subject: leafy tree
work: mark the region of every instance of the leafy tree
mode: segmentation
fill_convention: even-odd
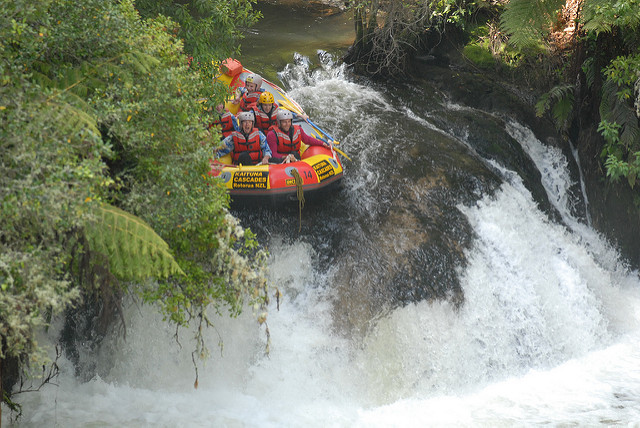
[[[131,0],[114,1],[90,0],[79,3],[69,0],[13,0],[5,2],[0,13],[0,292],[0,368],[8,360],[18,360],[22,370],[41,367],[47,357],[35,338],[36,332],[46,326],[54,315],[73,305],[85,304],[94,299],[116,302],[127,292],[159,307],[167,321],[179,326],[193,326],[197,344],[194,354],[205,358],[208,354],[201,327],[211,324],[209,310],[237,315],[247,302],[262,312],[267,303],[264,255],[250,231],[244,230],[228,212],[228,196],[218,180],[209,177],[209,159],[219,136],[206,130],[207,115],[197,100],[204,95],[222,98],[225,94],[212,87],[210,78],[189,65],[181,40],[176,37],[177,23],[166,17],[142,19]]]
[[[463,25],[464,17],[483,5],[484,1],[450,0],[414,0],[406,1],[370,0],[350,0],[347,5],[353,13],[356,39],[350,53],[347,57],[348,61],[359,65],[360,70],[370,74],[391,74],[404,71],[411,57],[415,55],[421,39],[427,31],[443,32],[447,24]]]
[[[558,20],[558,15],[566,0],[510,0],[501,16],[501,21],[502,27],[509,35],[509,42],[517,46],[526,47],[536,46],[542,43],[552,30],[556,21]]]
[[[609,2],[598,0],[592,0],[583,4],[584,31],[594,42],[596,49],[606,49],[607,57],[601,70],[604,80],[601,91],[600,118],[599,130],[606,141],[602,156],[606,158],[605,165],[608,177],[615,181],[622,177],[626,178],[629,184],[633,189],[640,176],[640,1],[632,0]]]
[[[614,2],[602,0],[564,1],[533,1],[511,0],[502,16],[502,26],[510,35],[509,43],[525,46],[548,43],[550,34],[558,27],[558,22],[562,17],[561,9],[568,7],[569,3],[581,6],[576,22],[580,45],[586,54],[574,56],[583,62],[578,67],[584,74],[587,87],[596,93],[600,103],[600,121],[598,129],[605,141],[602,152],[608,177],[615,181],[625,177],[632,189],[640,176],[640,32],[640,0],[619,0]],[[572,116],[576,90],[575,75],[567,75],[559,84],[542,97],[537,106],[539,115],[551,108],[557,124],[566,129]]]
[[[155,17],[159,14],[170,17],[180,25],[175,30],[175,34],[184,40],[185,50],[193,55],[196,60],[204,63],[214,59],[221,60],[238,53],[240,47],[239,42],[243,37],[243,32],[257,22],[262,15],[253,9],[256,0],[191,0],[187,1],[165,0],[138,0],[136,4],[143,17]]]

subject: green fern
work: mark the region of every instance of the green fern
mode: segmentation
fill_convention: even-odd
[[[96,64],[86,61],[75,67],[68,67],[54,70],[50,65],[36,61],[33,66],[32,77],[35,82],[44,88],[60,90],[53,96],[58,96],[62,94],[74,94],[79,99],[88,97],[93,90],[106,88],[107,82],[102,78],[116,73],[120,79],[127,81],[133,78],[115,63],[119,61],[126,61],[139,72],[147,74],[160,64],[159,60],[153,56],[139,51],[131,51]]]
[[[637,28],[640,24],[640,0],[629,0],[612,2],[611,0],[591,0],[583,3],[583,19],[584,25],[583,29],[588,32],[594,31],[597,34],[604,32],[611,33],[615,27],[623,28],[628,27],[631,29]]]
[[[581,68],[585,76],[586,82],[588,87],[591,88],[595,82],[596,74],[596,63],[594,57],[588,57],[583,63]]]
[[[95,136],[100,136],[100,132],[98,128],[98,124],[93,114],[91,109],[86,106],[86,103],[77,101],[80,106],[75,106],[71,103],[64,100],[50,100],[47,104],[42,113],[48,117],[51,117],[57,123],[61,124],[60,126],[64,128],[64,134],[71,135],[79,133],[82,129],[86,129]],[[69,97],[68,93],[65,98]]]
[[[125,60],[131,64],[138,72],[143,73],[149,73],[161,62],[155,57],[142,52],[137,51],[133,51],[129,53],[124,55]]]
[[[509,41],[515,46],[526,47],[532,47],[537,45],[550,31],[554,22],[556,21],[558,13],[565,2],[564,0],[511,0],[507,5],[505,10],[501,16],[501,27],[510,37]]]
[[[170,252],[168,244],[143,220],[116,207],[106,204],[100,204],[97,208],[96,220],[87,227],[87,237],[91,250],[101,253],[108,258],[110,271],[119,278],[123,280],[141,280],[152,277],[163,278],[176,274],[185,275]]]
[[[574,107],[574,93],[575,89],[573,85],[559,85],[554,87],[548,92],[540,97],[540,99],[536,104],[536,114],[539,118],[550,109],[556,125],[560,129],[565,125]]]
[[[635,109],[618,96],[619,87],[616,83],[610,80],[606,80],[602,88],[602,96],[600,106],[600,119],[620,125],[619,143],[628,150],[637,150],[640,145],[640,128],[638,125],[638,120]]]

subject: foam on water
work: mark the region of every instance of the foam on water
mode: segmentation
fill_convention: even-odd
[[[277,427],[376,426],[505,426],[537,424],[565,425],[629,424],[640,421],[640,282],[637,272],[629,272],[613,249],[592,229],[571,217],[565,196],[568,177],[562,155],[535,142],[522,126],[506,124],[540,168],[548,193],[568,226],[554,224],[540,211],[517,175],[496,164],[506,180],[494,195],[482,197],[474,206],[459,206],[474,230],[475,240],[467,255],[468,264],[458,272],[465,299],[458,309],[447,302],[421,302],[393,310],[378,320],[364,340],[351,341],[335,331],[332,322],[332,270],[317,266],[315,250],[305,241],[285,242],[275,235],[268,246],[272,255],[270,282],[284,293],[279,312],[273,299],[268,321],[272,352],[265,356],[265,333],[248,310],[237,319],[216,318],[216,329],[206,333],[214,354],[208,364],[199,366],[199,389],[193,389],[195,374],[190,357],[193,344],[188,331],[181,331],[181,348],[153,308],[127,305],[127,342],[109,337],[97,355],[83,355],[97,363],[99,376],[86,383],[75,378],[72,364],[62,358],[58,385],[47,385],[42,392],[20,396],[25,412],[19,426],[171,426]],[[363,90],[339,76],[318,77],[319,85],[341,85],[345,97]],[[365,175],[352,182],[368,186],[374,178]],[[299,88],[296,96],[315,96],[315,90]],[[221,337],[225,344],[221,353],[216,352],[215,345]],[[5,410],[2,423],[10,422]]]

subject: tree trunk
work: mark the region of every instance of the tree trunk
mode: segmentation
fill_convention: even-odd
[[[377,18],[379,6],[379,0],[374,0],[371,6],[370,11],[368,22],[367,22],[365,31],[367,36],[375,31],[377,24]]]
[[[363,38],[364,37],[363,24],[362,12],[360,10],[356,9],[354,11],[354,21],[356,38],[355,39],[354,44],[362,44]]]
[[[4,359],[0,358],[0,428],[1,428],[2,424],[2,408],[4,401],[4,394],[2,380],[2,366],[3,360]]]

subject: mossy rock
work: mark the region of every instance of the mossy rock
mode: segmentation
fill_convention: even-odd
[[[479,67],[484,68],[490,68],[495,67],[496,63],[495,59],[491,53],[488,49],[475,44],[466,45],[463,49],[463,53],[465,57],[471,61]]]

